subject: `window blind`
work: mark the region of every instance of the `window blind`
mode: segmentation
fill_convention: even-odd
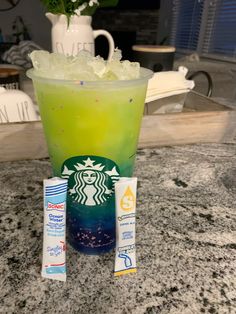
[[[207,20],[204,39],[202,51],[203,53],[223,55],[230,57],[236,58],[236,0],[216,0],[210,2],[208,8]]]
[[[171,44],[176,46],[177,50],[197,51],[200,54],[221,58],[227,58],[236,60],[236,0],[173,0],[172,28],[171,35]]]
[[[172,27],[171,42],[175,47],[180,49],[195,50],[197,49],[199,35],[200,33],[201,22],[201,18],[203,10],[203,1],[195,0],[174,0],[173,4]]]

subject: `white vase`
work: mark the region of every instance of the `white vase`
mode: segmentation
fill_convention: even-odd
[[[51,35],[52,45],[52,51],[60,53],[67,55],[73,56],[77,55],[79,51],[84,50],[89,51],[93,55],[95,54],[95,50],[94,43],[95,38],[101,35],[105,36],[108,40],[109,48],[108,60],[110,60],[114,51],[114,42],[112,37],[108,31],[102,30],[93,30],[91,26],[92,16],[80,16],[74,15],[70,17],[69,25],[66,15],[57,15],[50,13],[46,13],[46,17],[51,21],[52,25]]]

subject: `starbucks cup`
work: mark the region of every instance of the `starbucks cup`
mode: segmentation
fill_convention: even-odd
[[[67,225],[68,241],[75,249],[88,254],[98,254],[106,252],[115,247],[115,207],[114,186],[120,177],[128,177],[132,176],[147,86],[148,80],[152,75],[152,71],[142,68],[140,79],[121,81],[99,81],[93,82],[60,80],[37,77],[33,69],[29,70],[27,74],[33,81],[45,134],[54,175],[68,179],[67,214]]]

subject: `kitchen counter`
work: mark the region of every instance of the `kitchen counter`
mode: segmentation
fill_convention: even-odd
[[[114,262],[114,253],[98,256],[86,256],[76,252],[69,246],[67,255],[68,275],[66,283],[44,279],[40,275],[42,248],[43,210],[42,180],[51,175],[49,160],[40,160],[0,163],[0,170],[0,313],[77,313],[146,314],[159,313],[163,314],[214,313],[235,313],[236,304],[236,142],[223,144],[201,144],[140,150],[137,157],[135,174],[139,179],[137,207],[137,273],[115,278],[113,274]]]

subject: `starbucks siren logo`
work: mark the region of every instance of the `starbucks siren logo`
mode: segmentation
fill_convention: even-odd
[[[91,206],[99,205],[103,203],[111,197],[114,192],[114,185],[119,179],[120,175],[118,167],[112,160],[100,157],[94,156],[80,156],[76,157],[73,157],[65,161],[62,167],[62,177],[68,179],[69,193],[73,199],[79,203],[84,205]]]

